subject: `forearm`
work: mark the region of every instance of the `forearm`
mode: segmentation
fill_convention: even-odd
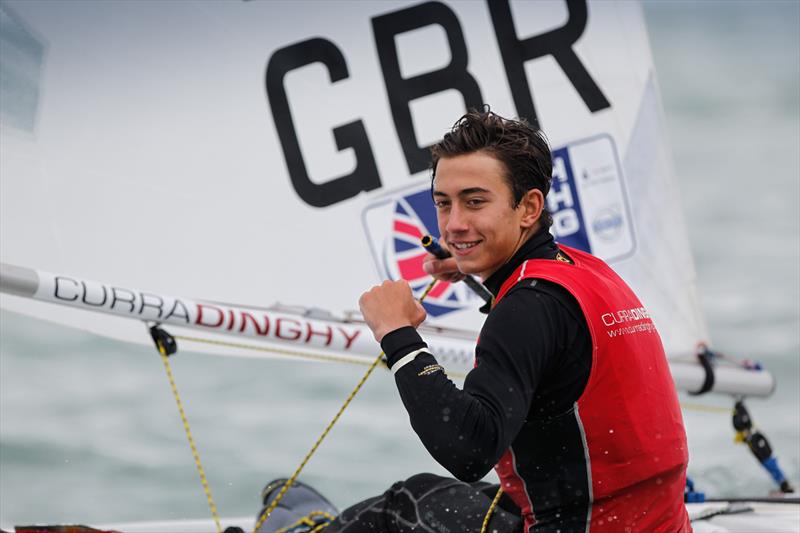
[[[496,398],[484,398],[459,389],[447,377],[433,355],[427,351],[425,344],[413,328],[403,328],[386,336],[382,344],[389,360],[401,398],[408,413],[413,428],[426,448],[437,461],[457,478],[468,481],[481,479],[494,465],[508,445],[510,439],[505,433],[501,409],[497,404],[501,401]]]

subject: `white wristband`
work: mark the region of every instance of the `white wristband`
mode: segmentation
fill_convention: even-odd
[[[427,348],[422,348],[413,351],[404,356],[397,361],[391,368],[393,375],[397,373],[398,370],[415,359],[416,356],[424,352],[429,353]]]

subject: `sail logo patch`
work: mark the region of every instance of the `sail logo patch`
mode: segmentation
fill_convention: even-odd
[[[546,200],[553,219],[551,230],[559,243],[589,252],[607,261],[613,261],[630,255],[636,249],[626,191],[613,140],[607,134],[577,141],[553,150],[553,177],[550,191]],[[421,237],[427,234],[439,237],[436,214],[431,197],[429,180],[416,185],[395,191],[367,205],[362,214],[362,221],[379,275],[385,279],[404,279],[408,281],[416,297],[420,296],[431,279],[421,267],[426,254],[420,243]],[[438,283],[422,303],[431,316],[438,317],[466,307],[478,307],[484,302],[462,283]]]
[[[548,208],[554,217],[551,231],[559,243],[589,252],[610,263],[630,255],[635,251],[635,239],[626,189],[615,146],[611,137],[606,134],[578,141],[553,150],[553,172],[551,189],[546,199]]]

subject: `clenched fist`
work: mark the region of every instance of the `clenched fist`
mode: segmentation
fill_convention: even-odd
[[[422,306],[414,297],[408,284],[405,280],[393,281],[388,280],[364,293],[359,300],[359,306],[366,322],[372,331],[376,340],[380,342],[387,333],[406,326],[418,327],[426,318],[426,312]]]

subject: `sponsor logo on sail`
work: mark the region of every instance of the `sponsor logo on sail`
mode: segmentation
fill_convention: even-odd
[[[601,239],[605,241],[613,241],[619,239],[622,234],[624,223],[623,218],[618,210],[611,208],[601,211],[592,221],[592,228],[595,234]]]

